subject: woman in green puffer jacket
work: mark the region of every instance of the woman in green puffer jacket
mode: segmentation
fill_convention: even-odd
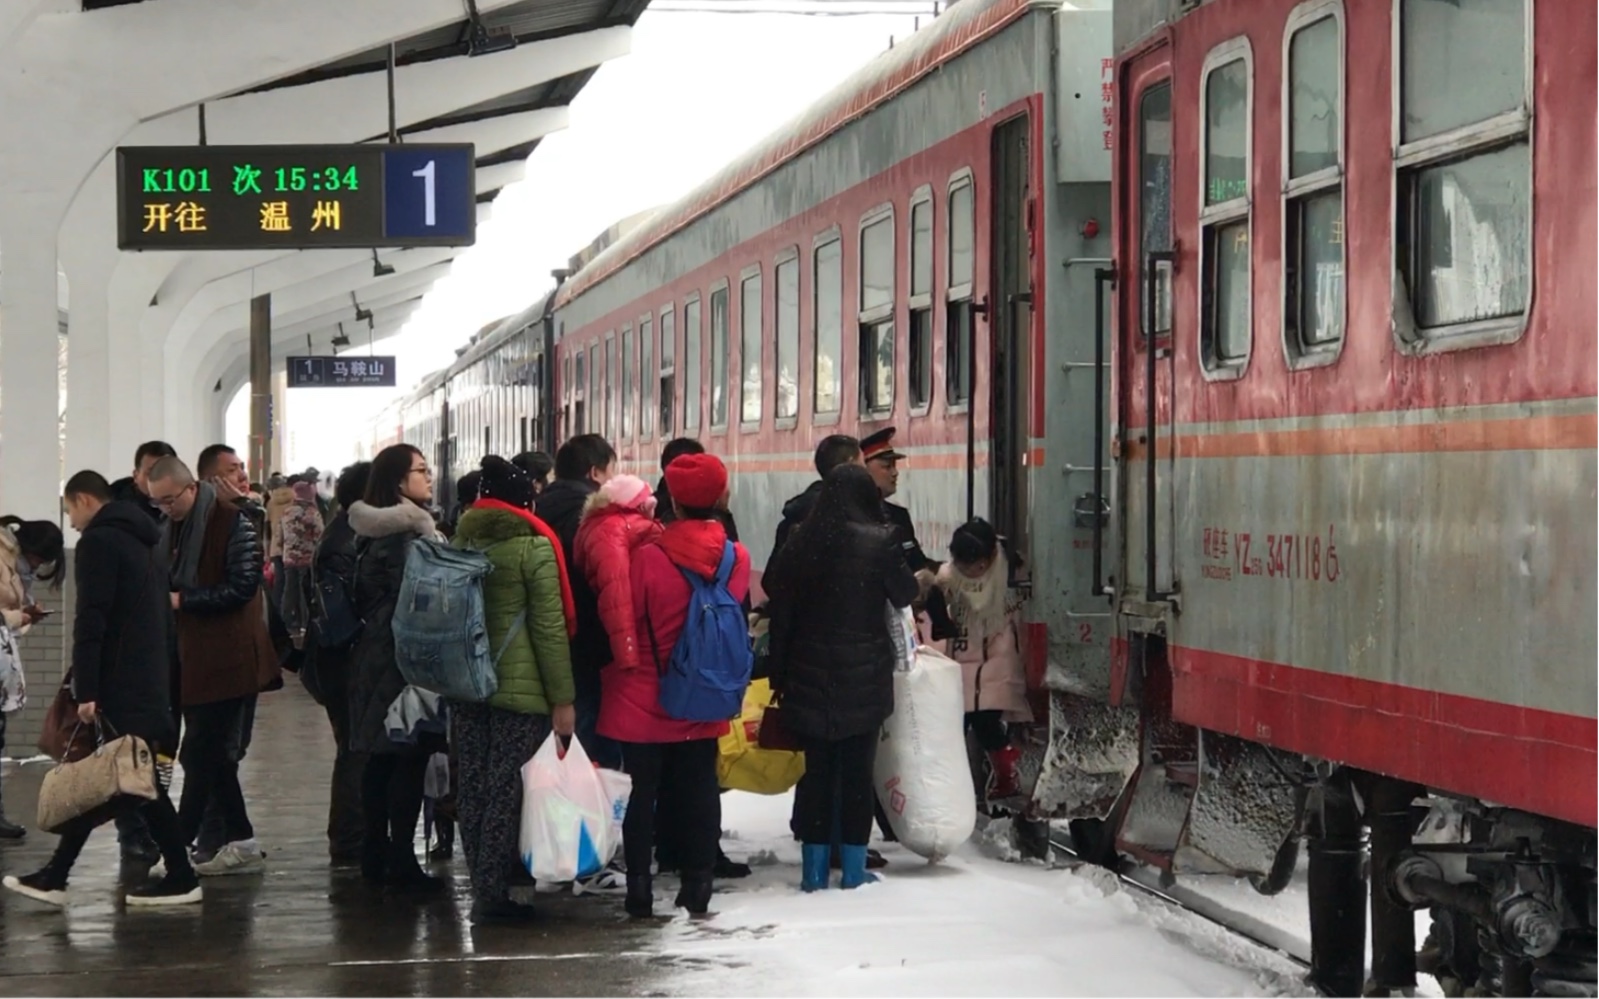
[[[483,586],[490,652],[497,655],[498,691],[485,703],[451,703],[452,736],[457,758],[457,812],[473,890],[473,922],[503,922],[532,918],[533,907],[512,902],[508,895],[510,865],[517,860],[521,794],[521,768],[551,731],[570,736],[575,723],[574,690],[568,643],[575,621],[561,550],[550,529],[531,512],[534,485],[526,472],[493,455],[482,461],[479,499],[459,518],[452,545],[484,552],[494,565]]]

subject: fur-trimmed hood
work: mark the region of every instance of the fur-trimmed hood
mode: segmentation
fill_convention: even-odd
[[[408,501],[403,501],[395,506],[383,508],[374,507],[362,501],[358,501],[349,508],[349,522],[357,536],[374,539],[409,533],[422,537],[435,538],[439,536],[433,517],[427,510]]]
[[[616,507],[615,512],[629,512],[653,521],[657,512],[656,498],[645,481],[633,475],[618,475],[613,477],[587,498],[582,509],[580,521],[607,507]]]

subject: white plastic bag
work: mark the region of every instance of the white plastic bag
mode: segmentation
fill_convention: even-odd
[[[944,859],[972,835],[976,819],[975,793],[964,737],[964,704],[962,670],[957,662],[926,646],[916,648],[911,668],[894,674],[894,713],[883,725],[875,761],[874,782],[879,800],[899,841],[908,849],[934,862]]]
[[[563,755],[556,734],[548,737],[522,769],[524,789],[519,844],[523,864],[536,880],[563,883],[596,873],[609,863],[621,843],[621,826],[632,784],[627,775],[595,768],[577,738],[571,738]]]
[[[26,685],[22,662],[14,634],[8,627],[0,624],[0,713],[11,713],[19,710],[27,704]]]

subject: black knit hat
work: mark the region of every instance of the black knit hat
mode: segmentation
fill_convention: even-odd
[[[487,456],[480,462],[481,474],[479,489],[479,498],[497,500],[524,509],[531,509],[534,495],[532,478],[525,471],[503,458],[496,456]]]

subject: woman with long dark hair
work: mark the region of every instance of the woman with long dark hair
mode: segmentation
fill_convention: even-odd
[[[436,737],[423,736],[415,745],[391,741],[385,721],[389,707],[407,686],[397,666],[392,625],[410,543],[422,537],[441,540],[428,507],[432,499],[433,475],[420,449],[399,443],[384,449],[373,460],[363,500],[350,505],[349,522],[357,538],[354,596],[357,611],[364,624],[354,653],[351,692],[351,750],[370,755],[363,774],[362,807],[365,826],[361,861],[363,879],[407,891],[425,892],[439,889],[444,883],[424,873],[416,858],[414,840],[421,809],[427,761],[432,752],[443,749]]]
[[[43,619],[45,611],[35,603],[32,591],[34,581],[57,581],[63,550],[63,537],[58,525],[48,521],[26,521],[14,516],[0,517],[0,619],[9,635],[0,637],[0,681],[5,681],[0,687],[0,751],[5,750],[6,712],[20,706],[20,702],[6,707],[6,690],[20,690],[19,676],[11,671],[21,669],[15,654],[15,639],[26,633],[33,624]],[[8,820],[0,799],[0,839],[21,839],[25,834],[24,828]]]
[[[893,711],[893,672],[897,654],[890,630],[891,608],[908,607],[919,589],[890,528],[882,521],[880,493],[869,471],[857,465],[841,465],[827,472],[813,509],[772,560],[762,581],[772,604],[772,685],[779,696],[786,725],[803,743],[806,754],[805,793],[800,794],[798,825],[803,847],[803,890],[813,891],[827,886],[831,844],[836,834],[840,842],[842,888],[851,888],[877,879],[866,873],[866,849],[874,817],[872,775],[879,728]]]

